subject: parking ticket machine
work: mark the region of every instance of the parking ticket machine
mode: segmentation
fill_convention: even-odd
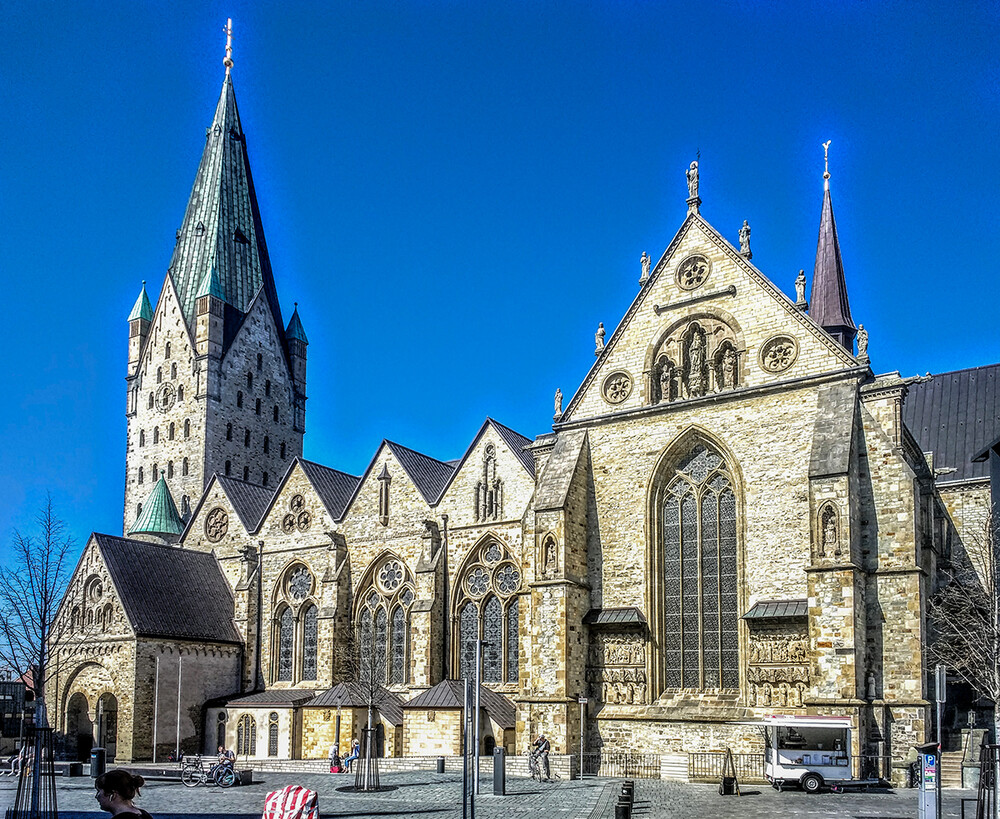
[[[928,743],[917,747],[918,755],[918,786],[919,790],[918,803],[918,819],[938,819],[939,814],[938,797],[939,763],[937,743]]]

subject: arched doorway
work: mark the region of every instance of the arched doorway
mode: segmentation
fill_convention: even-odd
[[[97,725],[95,736],[100,746],[105,748],[108,761],[115,760],[117,748],[117,721],[118,701],[114,694],[109,691],[99,696],[96,719]]]
[[[84,693],[78,692],[72,695],[68,703],[66,723],[67,747],[70,752],[75,754],[75,758],[80,761],[88,761],[93,743],[93,724],[89,715],[89,706]]]

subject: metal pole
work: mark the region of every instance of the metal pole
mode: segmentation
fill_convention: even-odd
[[[175,756],[179,758],[180,754],[180,726],[181,704],[182,659],[184,658],[179,654],[178,671],[177,703],[176,716],[176,735]]]
[[[584,755],[585,733],[585,712],[587,699],[583,697],[579,698],[580,710],[580,764],[579,777],[582,781],[584,774]]]
[[[937,817],[942,816],[942,798],[941,765],[943,746],[943,714],[946,696],[946,670],[944,665],[938,664],[935,669],[935,674],[937,730],[937,761],[936,796]]]
[[[468,732],[469,680],[465,677],[464,686],[461,751],[463,762],[462,768],[463,772],[462,781],[463,785],[462,818],[467,819],[468,814]]]
[[[481,699],[481,674],[483,641],[477,638],[476,645],[476,676],[474,718],[474,765],[475,777],[473,790],[475,794],[480,794],[480,743],[481,721],[480,715]]]
[[[154,708],[152,734],[152,762],[156,764],[157,744],[158,710],[158,690],[159,668],[159,655],[155,659],[154,692]]]

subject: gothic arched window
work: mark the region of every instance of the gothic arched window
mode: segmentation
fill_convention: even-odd
[[[314,580],[312,572],[300,562],[296,561],[286,569],[276,589],[273,649],[276,659],[273,668],[273,680],[278,681],[297,682],[305,680],[314,681],[318,675],[318,610],[314,595]]]
[[[277,757],[278,753],[278,743],[279,735],[278,716],[277,712],[271,712],[269,718],[268,741],[268,756],[273,757]]]
[[[185,457],[182,463],[182,476],[188,476],[189,472],[189,458]]]
[[[175,362],[171,364],[171,378],[176,380],[177,376],[177,366],[176,362]]]
[[[484,683],[509,684],[518,682],[520,662],[518,594],[521,588],[521,571],[506,548],[493,538],[487,538],[471,552],[459,574],[457,609],[458,629],[455,663],[462,676],[475,676],[475,640],[482,640],[482,679]]]
[[[177,388],[177,401],[181,403],[184,399],[184,386],[180,384]]]
[[[410,574],[400,559],[390,555],[380,559],[371,570],[359,596],[359,607],[357,615],[358,629],[357,639],[359,650],[358,664],[361,669],[361,679],[380,684],[400,685],[409,682],[409,650],[410,610],[415,598]]]
[[[170,359],[171,355],[171,344],[168,340],[165,345],[165,359]]]
[[[153,432],[153,444],[157,444],[159,441],[159,431],[158,426],[155,426]]]
[[[732,478],[721,455],[706,445],[699,442],[682,458],[666,481],[661,497],[662,574],[663,581],[662,638],[663,685],[668,688],[735,689],[739,687],[737,507]]]
[[[175,422],[170,422],[168,430],[168,440],[175,440]]]
[[[247,756],[256,756],[256,723],[254,718],[248,714],[244,714],[240,718],[237,724],[237,747],[236,751],[238,755]]]
[[[145,434],[144,430],[140,430],[139,437],[139,447],[141,447],[145,446]]]
[[[184,435],[185,439],[190,438],[191,430],[191,426],[190,419],[185,419],[184,426]]]
[[[278,621],[278,650],[277,673],[276,680],[281,681],[291,681],[293,672],[294,619],[291,609],[287,607],[282,611]]]
[[[318,610],[315,605],[311,605],[306,609],[303,619],[303,667],[302,680],[317,680],[318,619]]]

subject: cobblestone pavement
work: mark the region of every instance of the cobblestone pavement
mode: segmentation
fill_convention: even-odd
[[[383,774],[381,782],[393,789],[373,795],[343,791],[354,779],[327,775],[287,773],[255,773],[256,784],[224,790],[203,786],[191,789],[176,781],[150,781],[137,803],[159,819],[259,819],[266,794],[293,782],[318,791],[321,817],[377,817],[381,819],[459,819],[462,815],[460,773],[438,774],[418,771]],[[716,786],[637,779],[633,819],[658,819],[662,817],[708,817],[722,819],[780,819],[784,817],[836,817],[840,819],[912,819],[917,816],[917,791],[909,790],[862,793],[808,795],[796,790],[779,793],[766,786],[742,786],[743,797],[719,796]],[[493,796],[491,780],[483,779],[476,803],[476,819],[550,819],[612,819],[621,780],[594,779],[540,783],[518,778],[508,778],[506,796]],[[96,819],[101,816],[90,777],[57,780],[59,813],[62,819]],[[943,819],[959,819],[962,797],[975,797],[975,791],[945,790]],[[0,801],[5,807],[13,801],[15,782],[0,778]]]

